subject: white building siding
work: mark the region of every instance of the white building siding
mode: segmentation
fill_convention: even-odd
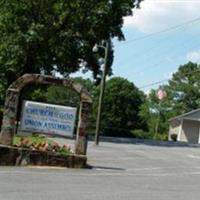
[[[180,141],[183,141],[191,143],[198,143],[199,139],[199,129],[200,123],[195,121],[184,120],[182,127],[181,138],[180,136]]]
[[[172,119],[171,119],[170,123],[169,132],[169,140],[171,140],[171,136],[172,134],[176,134],[178,136],[177,139],[179,141],[187,142],[192,143],[199,143],[200,141],[200,109],[196,109],[198,110],[194,110],[188,113],[186,113],[182,115],[180,115]]]

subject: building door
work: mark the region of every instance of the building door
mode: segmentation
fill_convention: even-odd
[[[200,123],[196,121],[186,120],[185,119],[183,125],[182,129],[182,133],[185,138],[185,142],[186,141],[190,143],[196,144],[199,143],[199,129]]]

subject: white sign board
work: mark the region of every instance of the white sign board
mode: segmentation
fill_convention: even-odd
[[[28,101],[24,101],[23,107],[23,111],[21,119],[21,130],[23,131],[44,133],[51,134],[55,134],[65,136],[73,136],[74,125],[76,116],[76,108],[57,105],[48,104],[36,102]]]

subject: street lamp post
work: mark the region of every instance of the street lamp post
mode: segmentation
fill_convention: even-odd
[[[96,124],[95,137],[95,144],[98,145],[99,143],[100,127],[101,115],[102,111],[102,107],[104,95],[105,85],[107,72],[108,58],[109,51],[110,47],[110,42],[108,39],[106,42],[106,47],[102,46],[96,46],[95,44],[95,48],[94,46],[93,51],[98,51],[98,47],[100,47],[104,48],[105,52],[105,55],[103,69],[103,74],[101,79],[100,92],[98,107],[97,114]]]

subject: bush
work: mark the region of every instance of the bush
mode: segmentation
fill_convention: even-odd
[[[172,141],[177,141],[177,135],[176,134],[172,134],[171,137]]]
[[[167,141],[168,139],[168,135],[166,134],[159,134],[161,133],[154,134],[156,133],[149,131],[151,132],[147,132],[141,129],[135,129],[137,130],[132,130],[131,132],[133,137],[135,138],[144,139],[151,139],[158,140]]]
[[[161,133],[163,134],[158,133],[153,135],[153,139],[158,140],[164,141],[168,141],[168,134],[165,134]]]
[[[131,132],[133,137],[135,138],[144,139],[151,139],[152,138],[152,134],[149,132],[147,132],[141,129],[135,129],[137,130],[132,130]]]

